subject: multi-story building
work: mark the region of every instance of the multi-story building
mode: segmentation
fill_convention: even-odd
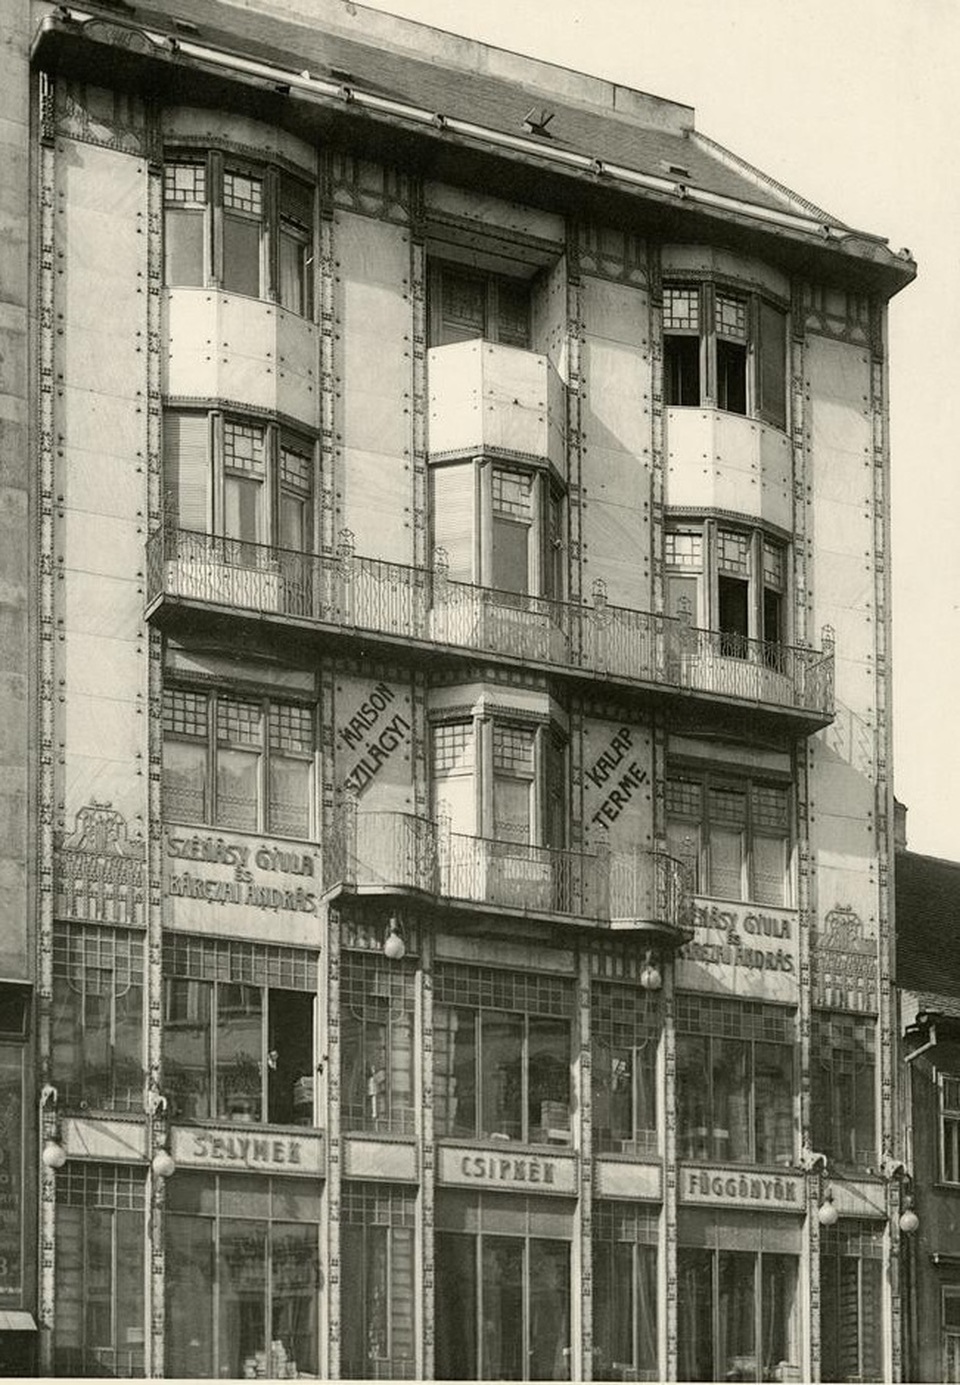
[[[903,1270],[904,1378],[917,1381],[960,1381],[960,962],[956,942],[960,928],[960,864],[908,850],[905,829],[898,840],[896,856],[896,981],[900,1007],[902,1071],[901,1109],[906,1138],[904,1156],[914,1229]]]
[[[42,1370],[203,1377],[899,1379],[900,1198],[890,977],[889,649],[886,303],[915,273],[909,255],[828,215],[697,132],[691,108],[330,0],[54,5],[15,1],[6,56],[30,180],[29,238],[3,248],[31,270],[32,422],[8,460],[33,482],[37,843],[25,924],[37,961],[26,1161],[40,1183],[35,1294],[15,1306],[36,1316]]]

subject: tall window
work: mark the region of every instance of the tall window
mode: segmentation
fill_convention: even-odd
[[[341,961],[341,1120],[345,1130],[402,1134],[413,1133],[415,1127],[414,1052],[414,972],[412,962],[387,961],[378,956],[344,951]]]
[[[300,316],[313,316],[313,262],[314,192],[306,182],[272,166],[253,163],[229,154],[183,151],[169,154],[164,169],[164,240],[165,282],[172,286],[216,286],[241,295],[273,299]]]
[[[944,1285],[941,1289],[942,1357],[942,1381],[947,1382],[960,1382],[960,1285]]]
[[[757,658],[773,669],[780,668],[783,657],[781,647],[786,638],[785,611],[787,571],[787,548],[781,541],[754,528],[723,525],[713,520],[698,522],[671,522],[665,534],[667,614],[720,633],[720,654],[734,658]]]
[[[224,558],[253,566],[269,557],[256,551],[259,544],[300,552],[313,551],[314,445],[309,439],[272,423],[216,413],[166,410],[163,419],[164,508],[166,520],[177,528],[199,533],[211,533],[235,543],[222,545]]]
[[[542,1144],[571,1142],[571,1062],[573,986],[567,979],[451,964],[439,964],[434,979],[434,1091],[436,1131],[439,1137],[496,1139]]]
[[[143,1098],[143,1001],[144,947],[142,934],[119,929],[57,924],[54,931],[52,1045],[53,1079],[57,1086],[61,1103],[66,1107],[141,1111]]]
[[[416,1263],[415,1254],[416,1190],[381,1183],[371,1187],[345,1183],[341,1195],[341,1297],[342,1301],[341,1354],[341,1376],[356,1379],[415,1379],[415,1329]]]
[[[310,837],[315,746],[313,712],[310,707],[260,698],[168,687],[164,690],[163,709],[164,744],[163,755],[164,816],[170,820],[301,838]]]
[[[768,299],[753,293],[706,283],[677,283],[664,286],[663,332],[664,392],[667,405],[714,406],[725,411],[758,417],[783,430],[786,426],[786,311]]]
[[[54,1350],[56,1375],[138,1377],[144,1375],[144,1251],[145,1181],[142,1169],[70,1161],[56,1179],[56,1260]]]
[[[790,1166],[795,1157],[795,1027],[793,1013],[781,1007],[682,994],[677,997],[677,1060],[678,1147],[682,1158]]]
[[[960,1077],[944,1073],[938,1073],[939,1097],[941,1164],[941,1177],[944,1182],[960,1183]]]
[[[166,1334],[165,1375],[175,1378],[279,1379],[318,1376],[318,1322],[320,1197],[314,1182],[299,1178],[216,1175],[182,1170],[168,1183],[164,1232],[166,1264],[165,1277],[167,1321],[176,1327]]]
[[[721,773],[677,769],[667,778],[667,835],[670,853],[686,864],[694,892],[714,898],[784,906],[790,901],[790,808],[791,788],[788,784],[742,779]]]
[[[797,1258],[792,1255],[758,1253],[751,1251],[680,1248],[678,1252],[678,1335],[680,1348],[678,1377],[687,1381],[763,1381],[796,1377],[799,1373],[797,1281]],[[784,1367],[792,1368],[790,1376],[784,1376]]]
[[[842,1218],[836,1225],[821,1232],[820,1249],[821,1359],[820,1379],[825,1382],[855,1381],[870,1382],[883,1380],[883,1263],[883,1224]]]
[[[430,270],[430,346],[439,346],[477,338],[523,348],[530,347],[530,283],[526,279],[485,272],[450,263],[434,263]]]
[[[309,1125],[313,1123],[314,1057],[313,1020],[316,985],[316,958],[307,951],[169,934],[164,943],[164,1082],[175,1118],[186,1120],[217,1118],[238,1121]]]
[[[570,1378],[571,1331],[570,1318],[570,1216],[546,1198],[511,1198],[509,1210],[497,1196],[463,1195],[438,1199],[435,1268],[436,1296],[436,1376],[443,1379],[561,1380]]]
[[[812,1138],[815,1148],[824,1152],[832,1163],[856,1169],[873,1169],[877,1164],[876,1111],[876,1019],[871,1016],[858,1016],[814,1011],[812,1018],[811,1091]]]
[[[593,1380],[658,1380],[657,1277],[658,1213],[637,1203],[598,1201],[594,1203],[591,1243],[593,1280]]]
[[[657,1058],[662,1022],[662,1009],[659,997],[639,990],[636,984],[594,981],[592,988],[591,1067],[594,1152],[614,1152],[655,1157],[658,1151],[657,1122]]]

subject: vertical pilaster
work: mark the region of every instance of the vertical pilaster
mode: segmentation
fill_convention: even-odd
[[[417,993],[421,1047],[419,1121],[420,1139],[419,1160],[420,1180],[418,1244],[419,1248],[421,1297],[418,1343],[417,1372],[420,1379],[430,1380],[435,1375],[435,1192],[436,1184],[433,1061],[434,1032],[433,1005],[433,930],[420,924],[421,954]]]
[[[576,223],[567,223],[567,285],[566,328],[568,369],[566,382],[567,422],[568,516],[570,561],[568,565],[569,599],[573,604],[581,600],[583,563],[582,543],[581,488],[582,458],[584,442],[582,432],[582,352],[584,328],[578,247],[579,233]]]
[[[662,1156],[663,1160],[662,1201],[659,1247],[659,1290],[658,1355],[665,1380],[677,1379],[678,1348],[677,1331],[677,1228],[678,1194],[676,1100],[675,978],[673,961],[664,959],[662,1001],[663,1031],[662,1035],[659,1092],[662,1114]],[[659,718],[654,726],[653,743],[653,825],[655,842],[661,847],[665,841],[666,823],[666,731]]]
[[[332,177],[331,156],[327,153],[320,155],[320,209],[318,230],[319,246],[317,285],[319,308],[319,400],[320,434],[319,541],[322,552],[330,553],[334,551],[336,535],[340,527],[336,504],[336,478],[339,452],[336,446],[337,397],[335,355],[336,339],[335,286],[335,227],[332,199]]]
[[[338,1379],[340,1374],[341,1334],[340,1224],[341,1184],[340,1081],[341,1065],[340,1042],[340,994],[341,922],[339,910],[329,906],[326,913],[326,947],[320,957],[327,956],[323,977],[326,1015],[326,1126],[327,1172],[322,1208],[321,1237],[327,1253],[326,1272],[327,1359],[326,1372],[327,1379]]]
[[[577,1081],[579,1197],[573,1242],[574,1263],[579,1266],[580,1286],[579,1305],[579,1328],[574,1320],[571,1344],[570,1364],[571,1378],[587,1381],[592,1380],[593,1351],[592,1272],[592,1221],[594,1190],[592,1139],[592,1075],[590,1018],[591,1014],[591,960],[589,948],[581,947],[579,955],[577,1034],[578,1050]]]
[[[664,507],[666,500],[664,446],[663,361],[663,335],[662,331],[663,291],[660,246],[649,242],[647,250],[647,272],[649,288],[649,331],[651,372],[651,609],[658,614],[664,612]]]
[[[412,329],[412,444],[413,492],[413,564],[419,568],[427,568],[430,559],[427,451],[427,421],[428,401],[427,354],[426,250],[421,228],[422,187],[416,183],[412,189],[410,248],[410,269]]]

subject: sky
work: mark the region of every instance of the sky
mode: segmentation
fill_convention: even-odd
[[[918,278],[890,306],[889,346],[891,394],[894,709],[894,787],[908,809],[908,846],[915,851],[960,861],[960,747],[952,723],[960,677],[960,391],[955,380],[960,364],[960,0],[550,0],[364,0],[376,9],[602,77],[695,107],[697,128],[848,224],[886,237],[894,250],[908,246],[919,265]]]

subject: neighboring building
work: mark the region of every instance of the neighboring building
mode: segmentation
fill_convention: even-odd
[[[696,132],[691,108],[331,0],[57,7],[14,0],[9,90],[32,93],[30,136],[30,294],[15,275],[14,331],[31,302],[32,427],[13,432],[4,460],[22,482],[31,464],[36,630],[34,755],[38,832],[30,895],[10,912],[38,960],[27,1163],[40,1177],[38,1236],[10,1306],[36,1315],[44,1372],[201,1377],[900,1379],[900,1142],[893,1059],[886,302],[915,275],[910,256],[829,216]]]
[[[916,1381],[960,1381],[960,945],[960,864],[907,851],[905,837],[896,855],[896,976],[902,1024],[903,1120],[908,1139],[904,1154],[919,1229],[910,1242],[911,1253],[904,1267],[904,1378]]]

